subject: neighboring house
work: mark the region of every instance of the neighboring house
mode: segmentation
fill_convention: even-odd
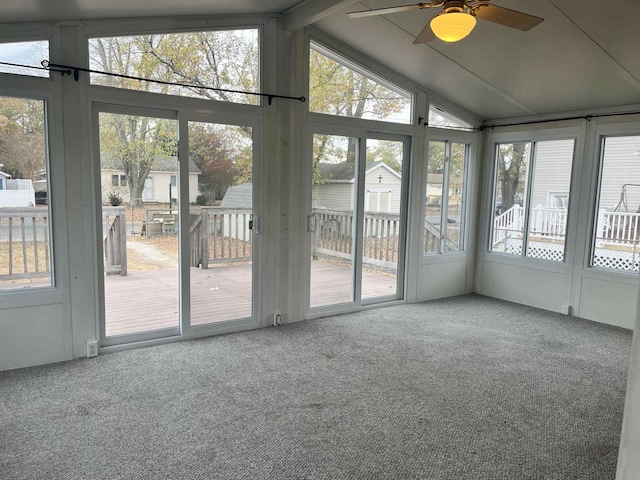
[[[142,202],[150,202],[169,203],[170,199],[174,201],[178,200],[177,175],[178,162],[176,157],[156,158],[152,169],[145,182],[145,187],[142,194]],[[102,196],[103,203],[108,203],[110,193],[116,193],[121,196],[124,201],[128,203],[130,196],[126,175],[120,170],[109,165],[109,160],[103,160],[101,172]],[[199,193],[198,177],[202,172],[193,161],[189,159],[189,202],[194,204]]]
[[[221,201],[219,208],[210,210],[213,214],[218,214],[215,224],[215,228],[224,236],[249,242],[251,242],[251,231],[249,227],[249,223],[252,218],[252,183],[236,185],[228,188],[223,199]]]
[[[606,152],[600,189],[600,208],[607,211],[638,212],[640,208],[640,137],[618,137],[608,142],[606,146]],[[531,205],[535,208],[553,208],[566,211],[568,205],[571,170],[573,161],[573,142],[562,141],[543,141],[536,144],[535,177],[531,199]],[[620,203],[624,193],[624,203]]]
[[[354,165],[344,163],[338,164],[318,163],[318,172],[322,183],[313,185],[313,207],[341,211],[354,211],[355,188]],[[400,213],[400,202],[402,183],[401,175],[383,162],[367,162],[365,174],[365,203],[364,208],[366,212],[377,212]]]
[[[427,173],[426,184],[426,203],[427,207],[438,207],[442,206],[442,197],[444,177],[443,173]],[[450,207],[454,206],[458,206],[461,202],[464,184],[464,175],[459,171],[452,173],[449,179],[448,204]]]
[[[32,182],[31,180],[23,179],[12,179],[10,174],[0,171],[0,208],[15,207],[13,208],[27,207],[31,207],[35,206],[35,193]]]

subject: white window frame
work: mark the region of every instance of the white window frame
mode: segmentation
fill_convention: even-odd
[[[560,127],[555,129],[526,130],[511,132],[498,132],[491,135],[487,139],[485,155],[486,161],[486,169],[484,181],[491,186],[487,191],[488,198],[483,199],[485,202],[481,219],[483,226],[484,247],[482,253],[485,260],[501,263],[522,266],[561,273],[566,273],[571,267],[575,253],[574,249],[577,223],[578,199],[580,188],[582,153],[581,145],[584,141],[584,134],[583,127]],[[539,142],[574,139],[574,147],[571,180],[571,188],[567,218],[567,227],[565,235],[564,261],[560,262],[528,257],[524,255],[512,255],[490,250],[495,211],[493,204],[495,198],[496,176],[496,144],[527,142],[535,143]],[[528,170],[533,171],[531,162]],[[535,151],[532,151],[532,162]],[[526,245],[522,245],[525,253]]]
[[[430,263],[439,259],[454,260],[461,256],[467,257],[469,244],[470,198],[473,165],[475,138],[475,133],[460,130],[436,128],[429,128],[425,144],[423,175],[421,190],[421,199],[420,250],[423,263]],[[426,197],[428,169],[428,152],[429,142],[444,142],[462,144],[466,145],[465,152],[465,169],[462,187],[463,203],[461,214],[463,222],[463,230],[460,235],[460,249],[447,251],[445,247],[446,237],[442,230],[446,228],[448,212],[448,196],[450,161],[445,161],[445,168],[443,172],[441,207],[441,231],[440,248],[438,252],[425,252],[425,222],[424,207],[427,201]]]
[[[60,167],[63,156],[62,141],[61,88],[59,76],[40,77],[7,73],[0,73],[0,96],[30,99],[44,102],[45,139],[47,151],[47,180],[49,227],[51,285],[43,286],[36,286],[26,289],[4,290],[0,292],[0,308],[17,308],[57,304],[62,304],[68,293],[63,290],[64,279],[68,274],[67,261],[68,255],[64,247],[67,243],[67,217],[64,211],[66,203],[64,169]],[[26,42],[32,40],[49,40],[49,57],[54,59],[58,44],[52,41],[53,27],[49,25],[5,25],[0,33],[0,42]]]
[[[383,213],[391,211],[391,198],[392,190],[387,188],[385,189],[381,189],[367,188],[366,192],[365,201],[365,211],[372,211],[371,209],[370,194],[373,193],[377,194],[376,197],[376,210],[372,210],[375,212],[379,212]],[[387,210],[384,211],[380,210],[381,206],[381,193],[388,193],[389,195],[387,199]]]

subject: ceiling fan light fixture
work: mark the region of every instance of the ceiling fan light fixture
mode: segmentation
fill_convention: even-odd
[[[458,11],[452,12],[443,12],[435,16],[430,23],[431,28],[436,37],[446,42],[457,42],[469,35],[476,25],[476,18],[470,14]]]

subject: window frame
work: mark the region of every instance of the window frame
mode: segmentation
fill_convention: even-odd
[[[330,119],[346,119],[358,122],[374,122],[384,126],[393,125],[401,127],[410,127],[414,126],[417,98],[417,91],[415,87],[407,84],[405,80],[394,72],[357,52],[337,43],[336,41],[311,27],[305,41],[306,52],[305,63],[306,79],[305,83],[306,109],[310,115],[324,116]],[[310,70],[311,49],[371,80],[401,95],[405,94],[409,97],[410,105],[407,122],[352,117],[312,111],[310,107]],[[388,127],[382,131],[389,131]]]
[[[476,134],[471,131],[467,131],[434,127],[428,127],[425,142],[422,173],[420,219],[420,236],[419,249],[423,264],[433,263],[441,261],[451,261],[461,257],[467,258],[470,248],[469,242],[470,232],[470,207],[472,187],[471,181],[474,177],[473,168],[476,140]],[[447,251],[444,246],[446,239],[441,239],[439,252],[425,252],[425,219],[424,210],[426,203],[426,195],[428,168],[429,142],[446,142],[466,145],[465,152],[465,168],[462,188],[463,204],[460,219],[464,219],[463,230],[460,235],[461,249]],[[446,178],[443,171],[443,192],[448,191],[449,181],[450,160],[445,163]],[[446,226],[446,220],[448,212],[448,192],[446,206],[441,211],[441,238],[442,236],[442,226]]]
[[[54,125],[60,121],[55,110],[54,103],[58,96],[59,92],[54,92],[51,77],[31,77],[2,72],[0,78],[4,76],[16,78],[22,85],[26,84],[30,87],[32,82],[49,88],[8,88],[4,86],[0,87],[0,96],[43,102],[45,155],[47,178],[47,201],[49,256],[50,272],[49,276],[51,284],[47,285],[37,285],[27,288],[0,290],[0,304],[5,308],[15,308],[45,305],[62,303],[63,295],[62,287],[63,283],[62,272],[64,265],[64,256],[58,245],[64,245],[66,234],[66,222],[63,215],[56,215],[63,194],[64,182],[62,175],[57,175],[52,167],[52,157],[59,154],[59,132]]]
[[[576,231],[575,226],[581,187],[581,144],[584,134],[582,127],[561,127],[551,130],[532,130],[494,133],[488,140],[486,154],[491,162],[488,166],[486,181],[490,182],[491,188],[487,190],[490,198],[485,198],[486,202],[483,219],[486,228],[484,254],[486,259],[502,263],[525,266],[545,270],[563,272],[570,268],[573,263]],[[497,144],[529,142],[533,145],[527,177],[529,183],[535,170],[535,143],[562,140],[573,140],[574,144],[570,180],[570,191],[565,234],[565,239],[562,262],[526,256],[526,244],[523,237],[523,254],[515,255],[491,250],[491,245],[495,215],[494,203],[497,180]],[[527,239],[529,237],[528,220],[530,213],[531,192],[533,184],[528,183],[526,198],[527,212],[524,226]]]
[[[267,22],[264,17],[248,16],[243,18],[231,18],[227,19],[213,18],[201,21],[181,19],[173,20],[164,19],[158,20],[123,19],[117,22],[91,22],[87,24],[85,31],[83,56],[85,56],[86,65],[90,65],[90,53],[89,40],[96,38],[105,38],[109,37],[192,33],[235,30],[257,30],[258,36],[258,93],[263,94],[267,91],[267,78],[271,75],[266,58]],[[202,102],[210,102],[218,109],[235,113],[245,108],[247,115],[258,109],[262,110],[267,104],[267,99],[263,96],[258,96],[258,102],[254,104],[230,102],[214,99],[207,99],[195,96],[193,97],[93,84],[87,75],[85,80],[89,97],[94,101],[105,103],[122,103],[125,98],[149,98],[149,102],[143,102],[141,106],[157,103],[166,108],[177,110],[186,108],[197,110]],[[125,102],[131,105],[140,105],[138,101]]]
[[[619,278],[626,278],[637,279],[638,273],[634,270],[624,270],[601,266],[593,265],[596,247],[599,209],[601,197],[601,191],[603,176],[602,176],[604,164],[605,142],[607,138],[626,137],[640,136],[640,127],[635,123],[618,125],[608,124],[599,126],[593,134],[595,144],[593,151],[594,162],[591,186],[592,198],[589,213],[587,237],[587,248],[585,248],[584,271],[607,275],[612,275]]]

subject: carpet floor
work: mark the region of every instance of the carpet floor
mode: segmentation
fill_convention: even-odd
[[[471,295],[418,304],[396,306],[265,329],[103,355],[96,358],[0,373],[0,478],[4,480],[31,479],[81,480],[96,479],[474,479],[614,480],[632,335],[626,330],[475,295]]]

